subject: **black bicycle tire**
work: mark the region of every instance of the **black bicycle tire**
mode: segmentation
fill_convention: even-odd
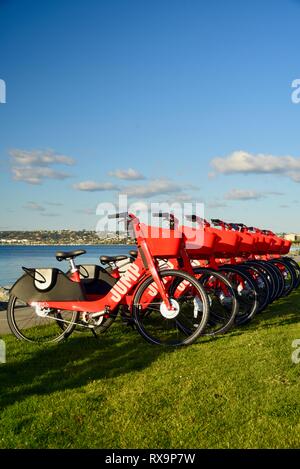
[[[265,267],[269,268],[269,269],[273,274],[273,278],[275,279],[276,285],[276,291],[275,296],[273,300],[274,301],[280,298],[281,297],[284,290],[284,280],[283,276],[280,271],[276,265],[272,264],[265,260],[260,260],[256,261],[258,262]]]
[[[277,295],[277,291],[279,287],[279,285],[277,277],[275,276],[275,272],[267,265],[263,265],[257,260],[250,260],[246,262],[246,264],[253,265],[257,268],[261,270],[266,276],[269,282],[270,292],[270,303],[271,303],[276,299]]]
[[[240,276],[245,278],[254,294],[254,300],[253,304],[249,313],[243,317],[238,315],[236,317],[235,322],[237,326],[247,325],[254,317],[256,315],[259,305],[257,288],[253,280],[249,274],[248,274],[242,269],[237,265],[233,265],[227,264],[220,267],[219,271],[225,271],[235,273],[240,275]],[[238,300],[239,302],[239,297]]]
[[[299,287],[300,283],[300,267],[298,263],[291,258],[286,256],[285,256],[281,258],[282,261],[286,263],[293,268],[294,272],[296,277],[294,285],[294,289],[296,289]]]
[[[168,347],[168,346],[177,347],[185,345],[189,345],[197,339],[205,329],[209,316],[209,302],[205,290],[199,282],[191,275],[183,271],[169,269],[159,271],[159,273],[161,278],[174,275],[180,276],[192,284],[197,289],[201,292],[201,298],[203,302],[203,316],[202,320],[195,331],[191,335],[186,337],[181,343],[175,344],[163,344],[152,337],[146,332],[140,319],[139,314],[140,309],[139,306],[139,300],[145,290],[153,281],[153,277],[150,276],[141,281],[135,292],[132,304],[132,313],[137,330],[146,341],[152,344]]]
[[[225,325],[216,331],[208,333],[204,331],[203,335],[208,336],[212,336],[226,333],[229,330],[233,327],[235,323],[235,319],[238,312],[239,307],[237,297],[235,293],[234,289],[230,281],[222,273],[215,270],[206,268],[197,267],[193,269],[195,274],[202,273],[205,275],[210,276],[214,275],[223,281],[231,291],[234,299],[233,303],[232,312],[229,319]],[[202,283],[203,277],[198,280]]]
[[[289,272],[291,276],[291,283],[289,287],[284,289],[284,291],[282,295],[282,297],[286,297],[287,296],[291,293],[294,288],[296,277],[294,269],[288,264],[281,259],[274,259],[270,261],[271,263],[276,265],[276,262],[284,266]],[[283,276],[282,272],[281,270],[281,273]]]
[[[15,319],[14,311],[15,311],[14,307],[15,303],[18,298],[12,294],[9,298],[7,309],[7,320],[9,327],[11,331],[18,339],[33,343],[57,343],[69,337],[74,330],[76,326],[76,322],[78,319],[78,312],[75,311],[73,312],[74,316],[66,328],[59,336],[52,340],[47,341],[37,341],[31,340],[21,333],[21,332],[17,326]]]
[[[268,280],[266,275],[256,266],[251,265],[247,264],[241,264],[241,267],[245,268],[248,272],[248,268],[249,269],[259,274],[264,282],[264,286],[262,290],[258,284],[258,288],[259,292],[263,291],[265,294],[264,300],[262,301],[260,296],[259,295],[259,300],[260,304],[258,309],[257,312],[258,313],[262,312],[270,303],[271,299],[270,294],[270,289]],[[257,279],[252,277],[255,283],[256,282],[257,284]]]

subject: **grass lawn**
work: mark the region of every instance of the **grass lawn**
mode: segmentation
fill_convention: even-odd
[[[216,339],[203,339],[190,347],[174,350],[164,349],[149,345],[134,331],[118,322],[97,341],[91,335],[75,334],[64,343],[47,347],[35,346],[17,341],[13,336],[6,336],[7,352],[7,363],[0,365],[0,448],[274,448],[300,447],[300,366],[292,363],[292,341],[300,338],[300,290],[274,304],[247,327],[237,329]]]

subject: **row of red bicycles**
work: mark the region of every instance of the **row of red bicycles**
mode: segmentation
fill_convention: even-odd
[[[125,323],[131,325],[150,343],[169,346],[191,345],[199,336],[212,336],[225,333],[234,326],[240,326],[248,323],[274,301],[290,294],[300,283],[300,267],[288,254],[292,244],[269,231],[214,219],[210,223],[200,217],[192,215],[186,217],[186,224],[181,226],[172,213],[160,213],[153,215],[163,220],[163,226],[157,227],[143,224],[134,214],[122,213],[109,216],[125,222],[128,231],[135,241],[136,248],[121,256],[101,256],[99,265],[77,264],[74,260],[87,252],[82,250],[55,253],[57,260],[70,262],[66,272],[56,268],[44,268],[22,267],[24,273],[11,289],[7,313],[8,323],[14,335],[19,339],[32,342],[58,342],[69,337],[72,332],[90,330],[96,336],[105,332],[113,323],[119,314]]]

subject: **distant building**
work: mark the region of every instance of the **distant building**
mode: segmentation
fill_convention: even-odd
[[[294,233],[287,233],[289,234],[285,234],[284,237],[287,240],[294,242],[300,242],[300,234]]]

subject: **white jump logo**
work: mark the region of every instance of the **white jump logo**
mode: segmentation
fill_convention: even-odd
[[[126,294],[134,282],[138,279],[139,275],[139,268],[136,264],[132,264],[117,283],[114,286],[111,291],[112,293],[111,300],[117,303],[121,300],[122,296]]]
[[[300,102],[300,79],[295,79],[292,83],[291,87],[296,89],[292,92],[291,98],[293,103],[295,104],[299,104]]]
[[[295,364],[299,364],[300,362],[300,339],[295,339],[292,343],[292,347],[295,348],[295,349],[292,354],[291,359],[292,357],[292,362]]]
[[[0,79],[0,104],[5,104],[6,102],[6,84],[4,80],[2,79]]]

